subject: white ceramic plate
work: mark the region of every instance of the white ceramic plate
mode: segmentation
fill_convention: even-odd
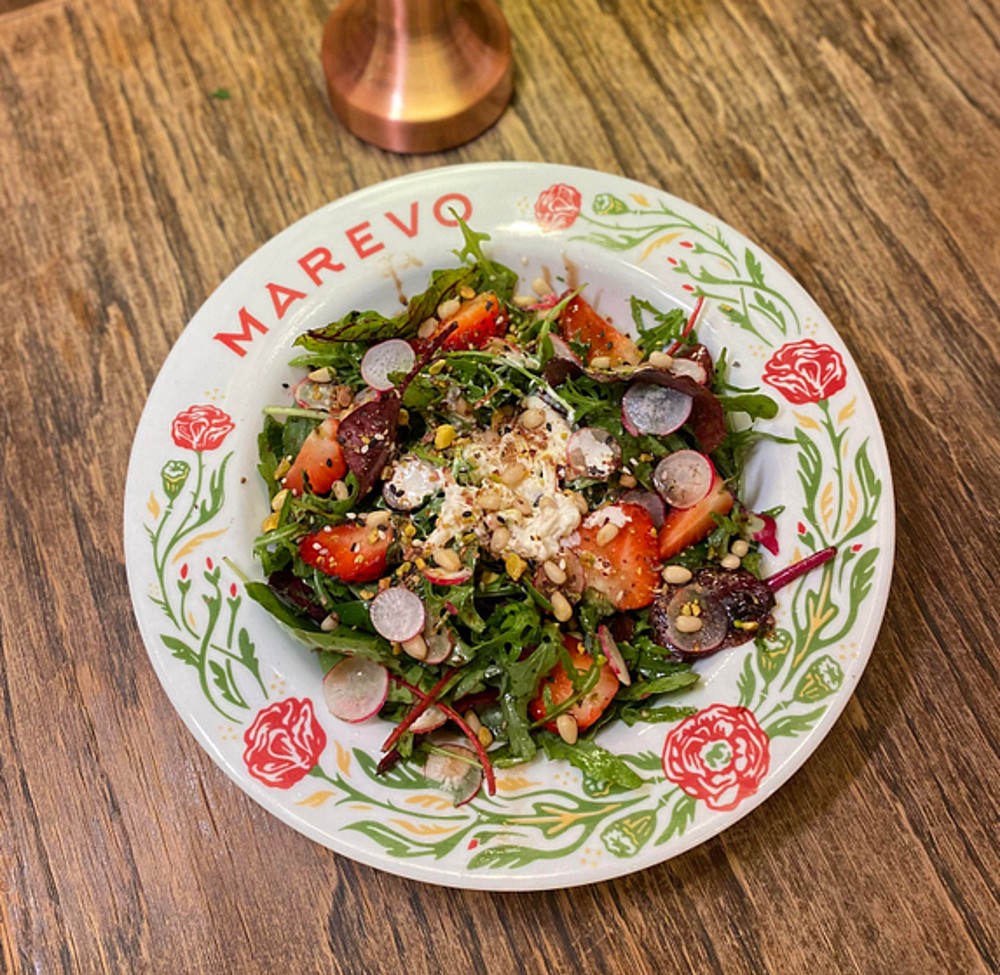
[[[524,890],[562,887],[604,880],[663,861],[726,829],[786,782],[826,735],[853,691],[876,639],[890,583],[894,538],[891,481],[883,438],[865,383],[832,326],[799,285],[761,249],[713,217],[657,189],[599,172],[541,164],[497,163],[432,170],[377,185],[332,203],[288,228],[247,259],[204,304],[172,350],[151,392],[138,429],[128,474],[125,511],[126,558],[134,607],[152,663],[177,712],[222,769],[248,794],[295,829],[348,857],[400,875],[457,887]],[[692,306],[698,293],[709,299],[699,337],[715,352],[727,346],[738,386],[763,386],[782,406],[767,428],[794,442],[760,446],[750,467],[748,503],[759,509],[781,504],[780,555],[767,562],[769,572],[829,543],[840,549],[837,558],[779,594],[776,638],[764,647],[749,645],[700,661],[701,685],[682,699],[699,713],[678,723],[604,729],[599,742],[630,759],[647,783],[633,792],[594,793],[571,767],[543,760],[500,773],[497,793],[455,810],[414,771],[376,779],[372,770],[387,728],[382,722],[346,725],[324,711],[319,661],[243,594],[237,571],[260,576],[249,553],[269,505],[254,465],[263,405],[287,401],[293,338],[357,308],[398,309],[401,295],[422,290],[433,267],[451,266],[460,240],[452,211],[492,235],[491,254],[521,272],[526,286],[542,271],[557,277],[571,268],[601,312],[625,323],[628,296],[635,293],[662,308]]]

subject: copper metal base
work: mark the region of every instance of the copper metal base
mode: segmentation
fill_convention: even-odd
[[[509,28],[494,0],[342,0],[327,21],[322,44],[322,60],[331,105],[346,127],[359,138],[389,150],[402,153],[426,153],[444,150],[471,140],[497,121],[512,93],[512,65]]]

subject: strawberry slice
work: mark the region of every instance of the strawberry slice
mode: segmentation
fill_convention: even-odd
[[[660,580],[656,528],[651,515],[645,507],[632,503],[620,503],[602,506],[586,518],[578,530],[579,542],[574,546],[583,567],[585,585],[603,595],[619,610],[639,609],[652,603]]]
[[[373,528],[360,523],[346,523],[336,526],[328,526],[317,532],[304,536],[299,543],[299,553],[304,562],[328,575],[349,583],[370,582],[380,577],[386,571],[388,550],[393,538],[392,529],[387,527]]]
[[[570,707],[568,713],[576,719],[578,730],[584,730],[595,722],[615,696],[619,687],[619,681],[609,664],[605,663],[595,686],[582,698]],[[547,688],[553,706],[558,706],[567,700],[576,692],[561,660],[541,681],[538,691],[528,706],[528,712],[532,719],[537,721],[545,718],[547,711],[544,695]],[[563,636],[563,644],[569,652],[572,665],[576,672],[589,671],[595,664],[594,658],[584,651],[581,640],[568,634]],[[545,727],[558,734],[555,720],[546,723]]]
[[[315,494],[327,494],[336,481],[344,477],[347,467],[342,448],[337,439],[340,421],[330,416],[307,436],[292,465],[283,479],[282,484],[297,496],[302,494],[307,483],[310,491]]]
[[[587,363],[591,364],[595,358],[609,358],[611,367],[626,363],[635,365],[641,361],[642,355],[631,338],[619,331],[595,311],[583,297],[572,297],[559,315],[558,324],[563,337],[568,341],[584,344],[588,347]]]
[[[716,475],[707,495],[691,507],[682,509],[674,508],[669,511],[660,530],[659,537],[659,557],[663,560],[669,559],[687,547],[703,540],[717,526],[712,514],[727,515],[734,505],[734,497],[726,487],[722,478]]]
[[[463,302],[455,313],[442,320],[434,335],[439,334],[451,326],[455,326],[453,330],[443,342],[441,348],[444,352],[472,349],[481,349],[493,338],[499,337],[506,333],[507,321],[500,301],[494,292],[483,292]]]

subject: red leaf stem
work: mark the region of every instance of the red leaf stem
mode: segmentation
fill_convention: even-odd
[[[487,788],[487,793],[492,796],[496,791],[496,784],[495,775],[492,764],[484,747],[462,716],[449,706],[439,702],[430,701],[430,695],[395,675],[390,673],[390,678],[400,686],[405,688],[421,700],[426,700],[428,704],[432,703],[442,711],[450,720],[454,722],[469,740],[481,763]]]
[[[673,355],[680,350],[683,344],[683,340],[690,334],[702,310],[705,300],[704,294],[700,295],[680,337],[671,344],[665,351],[666,354]]]
[[[772,591],[776,591],[823,564],[831,559],[837,554],[837,549],[834,545],[822,550],[812,553],[801,560],[779,571],[763,581]]]
[[[388,752],[398,741],[401,737],[428,708],[436,703],[436,699],[456,671],[450,667],[423,699],[418,700],[404,718],[393,730],[381,747],[382,752]]]

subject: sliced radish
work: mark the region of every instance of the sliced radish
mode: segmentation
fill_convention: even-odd
[[[628,686],[632,682],[626,664],[616,643],[607,626],[601,625],[597,632],[601,650],[611,669],[621,684]]]
[[[371,622],[377,632],[387,640],[401,643],[411,639],[422,632],[426,619],[425,608],[420,596],[401,585],[383,590],[377,594],[370,604],[369,611]]]
[[[384,391],[394,388],[395,383],[389,378],[391,374],[408,375],[416,360],[416,354],[408,342],[402,339],[389,339],[369,348],[362,359],[360,369],[362,377],[371,388],[380,391]]]
[[[662,436],[676,431],[686,422],[691,413],[693,400],[687,394],[671,388],[652,383],[636,382],[625,392],[622,402],[622,418],[625,428],[633,435],[652,434]]]
[[[655,526],[658,530],[663,525],[666,515],[666,506],[662,498],[654,492],[637,489],[626,492],[619,500],[623,503],[638,504],[649,512]]]
[[[423,662],[429,665],[437,665],[443,663],[450,657],[455,645],[455,638],[449,627],[444,624],[436,628],[426,628],[423,635],[429,652]]]
[[[472,569],[464,566],[456,570],[445,569],[435,566],[427,566],[422,572],[426,579],[435,585],[448,586],[459,585],[468,581],[472,576]]]
[[[383,498],[388,505],[396,510],[409,511],[418,508],[441,489],[442,481],[440,470],[427,462],[412,455],[406,455],[393,464],[392,475],[383,485]]]
[[[333,403],[334,393],[336,386],[332,383],[318,383],[306,377],[295,385],[292,390],[292,395],[297,406],[307,409],[329,411]]]
[[[462,745],[454,744],[446,744],[430,754],[427,759],[424,768],[426,778],[449,794],[453,799],[455,806],[460,806],[470,801],[480,790],[483,779],[483,774],[476,755],[472,750]]]
[[[653,472],[653,483],[657,491],[666,502],[673,507],[683,509],[692,507],[707,496],[714,482],[715,472],[712,462],[706,455],[694,450],[681,450],[668,455],[659,462]]]
[[[442,726],[447,720],[445,713],[435,706],[431,705],[426,708],[415,721],[413,721],[408,730],[417,734],[430,732]]]
[[[567,458],[570,476],[584,476],[601,480],[605,480],[621,466],[621,448],[616,438],[609,432],[599,427],[583,427],[573,432],[567,442]]]
[[[752,534],[753,539],[758,542],[773,555],[779,555],[779,544],[777,534],[777,522],[770,514],[754,514],[751,520]]]
[[[380,664],[362,657],[346,657],[333,667],[325,676],[322,683],[324,701],[331,714],[342,720],[353,723],[364,721],[379,712],[386,700],[390,683],[388,671]]]
[[[708,373],[702,364],[694,359],[679,357],[675,357],[669,371],[678,376],[686,376],[691,378],[700,385],[707,385],[709,378]]]
[[[671,644],[681,652],[694,655],[707,654],[721,645],[729,632],[729,619],[723,603],[702,586],[695,582],[681,588],[674,594],[667,606],[666,612],[668,637]],[[700,625],[694,630],[690,629],[690,624],[678,623],[681,618],[698,621]],[[683,612],[686,606],[690,612]]]

